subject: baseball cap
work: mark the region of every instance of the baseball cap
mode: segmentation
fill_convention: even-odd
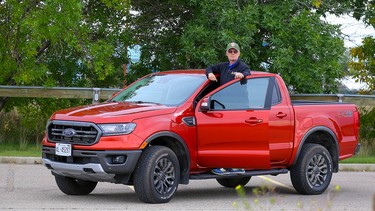
[[[232,48],[238,51],[240,51],[240,48],[238,44],[236,43],[232,42],[228,44],[226,50],[227,51]]]

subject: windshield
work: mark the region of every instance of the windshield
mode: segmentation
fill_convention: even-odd
[[[191,96],[198,87],[204,83],[208,79],[203,75],[197,75],[175,74],[168,74],[166,75],[151,75],[146,77],[130,86],[113,98],[112,101],[128,102],[145,103],[154,103],[161,104],[169,106],[173,106],[182,104],[187,98]]]

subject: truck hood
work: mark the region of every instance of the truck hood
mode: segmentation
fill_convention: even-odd
[[[135,119],[173,113],[176,109],[176,107],[170,107],[162,105],[149,103],[139,103],[117,102],[111,102],[95,105],[84,106],[61,110],[56,112],[52,115],[51,120],[79,121],[82,122],[107,123],[126,122],[130,122]]]

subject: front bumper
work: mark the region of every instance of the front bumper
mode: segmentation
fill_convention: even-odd
[[[55,155],[55,148],[43,146],[42,156],[43,164],[52,171],[53,174],[70,177],[78,179],[94,181],[101,181],[127,184],[131,175],[134,170],[142,151],[141,150],[121,151],[97,151],[77,150],[73,150],[72,156],[68,157]],[[121,156],[121,155],[125,157],[124,163],[118,164],[114,164],[112,161],[113,156]]]

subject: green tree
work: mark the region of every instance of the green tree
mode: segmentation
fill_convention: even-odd
[[[127,63],[127,48],[131,43],[131,38],[126,27],[129,19],[130,0],[119,0],[115,1],[103,0],[99,1],[89,0],[73,0],[69,1],[61,0],[33,0],[27,1],[8,0],[0,2],[0,45],[2,70],[0,72],[0,85],[64,86],[95,86],[100,87],[117,86],[121,84],[122,66]],[[0,97],[0,111],[9,99]]]
[[[68,1],[62,0],[2,0],[0,4],[0,63],[2,64],[0,72],[0,85],[37,86],[56,86],[101,87],[122,86],[123,80],[123,64],[127,64],[127,47],[133,42],[128,29],[130,5],[130,0],[72,0]],[[28,138],[30,143],[40,143],[46,121],[53,111],[63,108],[89,103],[84,100],[14,98],[0,97],[0,111],[6,111],[15,110],[20,120],[20,124],[17,129],[24,131],[23,137]]]
[[[164,0],[157,1],[139,0],[130,2],[130,0],[78,0],[67,1],[57,0],[35,0],[27,1],[5,0],[0,2],[0,49],[2,53],[0,59],[3,65],[0,74],[0,84],[5,85],[79,86],[121,86],[122,65],[127,63],[127,47],[139,43],[142,47],[141,62],[136,65],[128,78],[130,82],[154,69],[159,70],[182,68],[204,68],[211,64],[225,60],[224,47],[227,42],[236,41],[242,46],[242,58],[253,70],[264,70],[282,74],[288,86],[296,92],[305,93],[327,93],[336,91],[336,79],[343,75],[343,65],[339,62],[344,50],[338,27],[333,26],[319,19],[327,13],[339,15],[350,12],[356,17],[361,17],[368,7],[368,0],[346,0],[338,2],[331,0],[293,0],[289,1],[261,0]],[[0,111],[8,99],[0,98]],[[366,13],[370,21],[373,14]]]
[[[375,39],[371,37],[367,37],[362,40],[362,45],[354,48],[351,48],[350,53],[353,59],[349,62],[349,66],[353,75],[358,81],[366,83],[368,86],[368,90],[361,90],[366,92],[370,92],[375,90]]]
[[[196,8],[190,2],[190,0],[161,0],[157,1],[143,0],[132,1],[131,9],[135,11],[132,16],[130,24],[132,33],[136,40],[141,46],[142,53],[141,55],[140,62],[134,69],[145,74],[152,69],[157,70],[163,70],[183,68],[187,67],[184,62],[185,60],[181,51],[181,37],[186,26],[186,23],[193,18],[193,13]]]
[[[319,19],[327,13],[342,14],[350,12],[354,3],[358,3],[357,8],[361,8],[364,1],[350,1],[316,0],[268,1],[242,0],[168,0],[152,2],[140,0],[132,3],[133,9],[139,12],[134,15],[132,24],[137,31],[136,35],[142,46],[141,64],[145,67],[160,70],[179,68],[204,68],[211,64],[226,60],[224,51],[226,43],[233,41],[238,42],[242,48],[241,57],[253,70],[263,70],[281,74],[290,88],[294,91],[300,93],[329,93],[337,91],[337,79],[343,76],[345,67],[341,62],[345,50],[338,26],[333,26]]]
[[[362,45],[350,49],[351,60],[349,65],[351,72],[357,80],[366,83],[368,86],[368,90],[362,90],[369,92],[375,91],[375,37],[365,37],[362,42]],[[360,11],[363,11],[356,16],[357,19],[361,19],[369,26],[375,27],[375,2],[370,0],[364,9]]]

